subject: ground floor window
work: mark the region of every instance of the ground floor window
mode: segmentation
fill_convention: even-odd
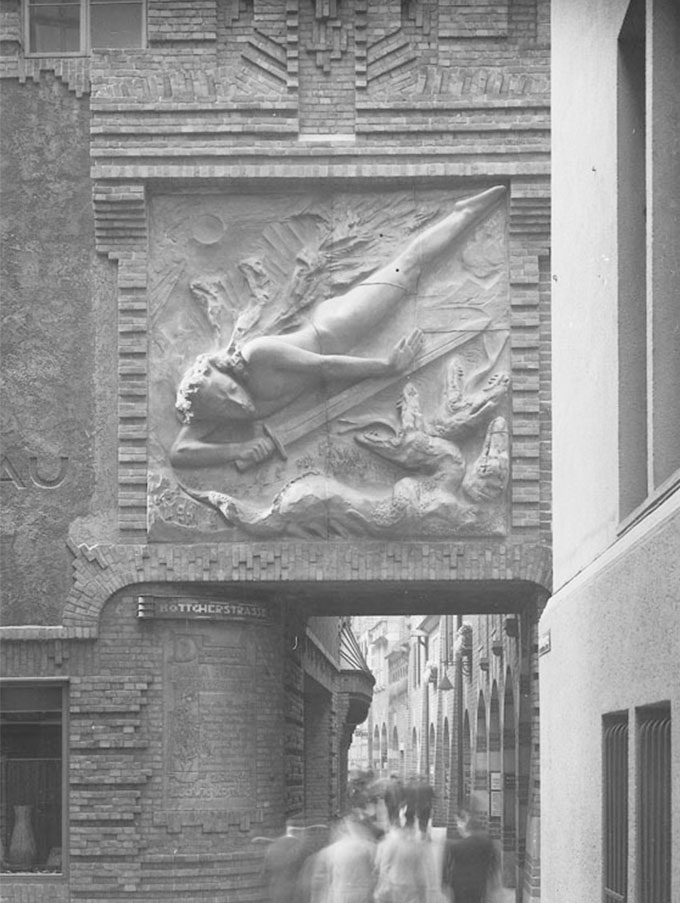
[[[63,870],[64,764],[64,712],[66,688],[63,684],[27,683],[3,683],[0,687],[0,837],[3,845],[2,872],[59,873]]]
[[[28,53],[61,55],[66,54],[87,54],[92,50],[101,49],[142,47],[144,42],[144,0],[29,0],[27,8]]]

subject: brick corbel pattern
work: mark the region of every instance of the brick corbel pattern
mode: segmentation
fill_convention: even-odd
[[[550,404],[550,364],[541,357],[550,346],[549,289],[542,279],[541,261],[549,255],[550,207],[549,184],[544,179],[519,178],[512,181],[509,214],[511,362],[512,381],[511,522],[514,533],[540,528],[546,532],[550,530],[549,494],[550,490],[550,423],[545,414]]]
[[[147,0],[147,29],[149,43],[164,42],[213,41],[217,40],[217,0],[172,0]]]
[[[131,182],[95,183],[93,187],[96,244],[97,250],[117,262],[118,340],[118,492],[119,527],[124,536],[144,537],[146,529],[147,486],[147,267],[147,210],[144,184]]]
[[[72,547],[74,583],[64,610],[64,628],[84,630],[89,635],[96,631],[100,613],[107,600],[119,589],[141,583],[171,583],[175,582],[204,584],[211,581],[238,587],[256,586],[258,582],[274,582],[280,585],[297,582],[312,586],[322,581],[345,583],[349,587],[375,579],[399,581],[525,581],[548,590],[550,583],[551,564],[548,547],[517,540],[492,547],[470,543],[421,544],[377,543],[353,544],[337,543],[252,543],[176,545],[82,545]],[[322,571],[317,566],[318,560],[325,562]]]

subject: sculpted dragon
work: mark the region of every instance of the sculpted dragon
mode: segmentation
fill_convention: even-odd
[[[460,448],[448,436],[471,433],[492,416],[507,390],[508,377],[495,377],[477,398],[468,399],[458,390],[456,406],[445,410],[450,416],[448,421],[439,414],[431,426],[424,419],[416,386],[410,381],[404,387],[399,404],[400,425],[397,431],[383,422],[355,436],[357,444],[414,475],[401,477],[393,486],[382,491],[357,489],[323,473],[309,472],[286,483],[267,506],[257,506],[216,491],[198,491],[181,486],[193,498],[216,509],[228,523],[255,537],[264,538],[286,535],[304,538],[346,537],[364,535],[376,538],[440,538],[468,532],[499,533],[497,515],[484,504],[499,498],[506,488],[509,474],[508,427],[503,416],[493,416],[488,424],[482,450],[475,460],[468,463]]]

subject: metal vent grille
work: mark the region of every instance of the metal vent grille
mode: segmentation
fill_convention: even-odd
[[[603,724],[603,794],[604,802],[603,825],[603,876],[604,880],[603,897],[604,903],[625,903],[627,891],[628,847],[628,723],[627,715],[606,717]]]
[[[671,725],[670,708],[641,709],[639,716],[639,733],[640,745],[639,768],[640,844],[639,853],[640,897],[646,903],[671,903]]]

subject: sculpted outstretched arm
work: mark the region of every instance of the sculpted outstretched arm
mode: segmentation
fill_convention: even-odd
[[[250,458],[255,462],[263,461],[271,455],[271,445],[264,437],[250,442],[219,443],[208,440],[211,428],[190,423],[182,427],[171,449],[169,457],[173,466],[179,468],[216,466]]]
[[[419,351],[423,341],[422,331],[414,329],[410,335],[401,339],[386,357],[361,357],[344,354],[321,354],[273,339],[256,339],[249,343],[248,365],[256,382],[258,370],[268,369],[271,378],[285,379],[285,373],[309,374],[323,380],[359,380],[399,373],[406,371]]]

